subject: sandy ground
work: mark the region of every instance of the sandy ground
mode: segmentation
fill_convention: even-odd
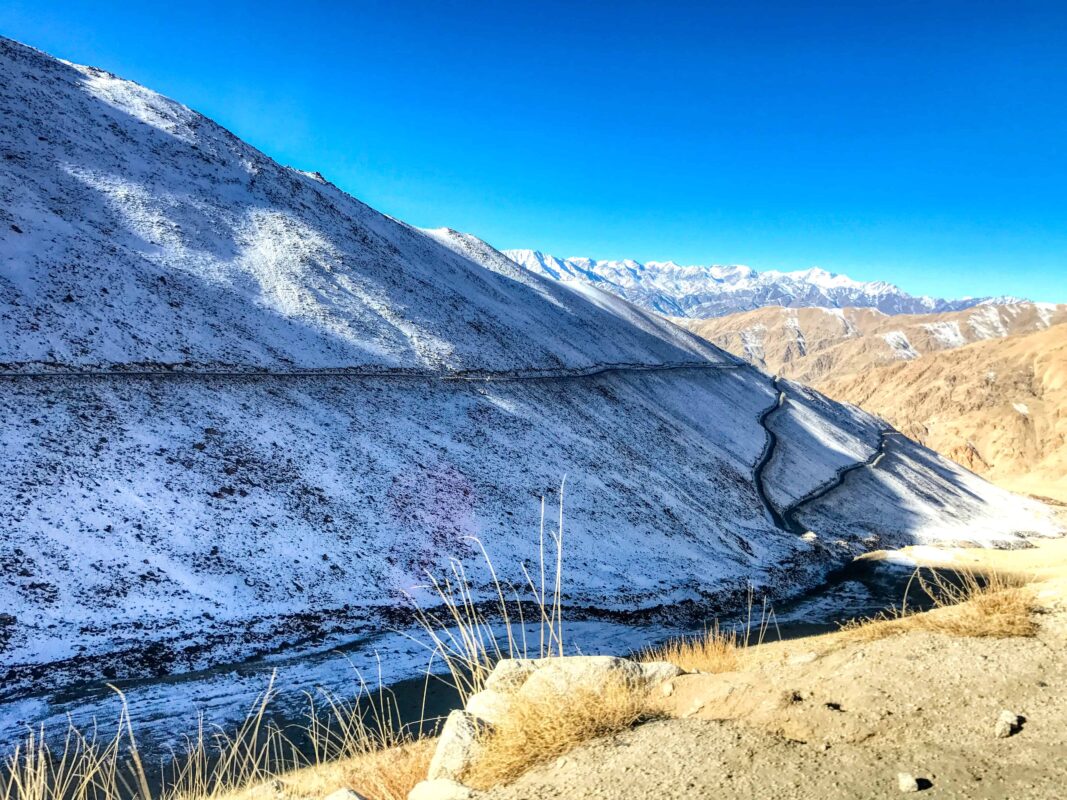
[[[918,630],[872,642],[858,642],[841,633],[764,646],[743,670],[719,675],[689,675],[673,681],[673,693],[663,701],[670,718],[646,724],[618,736],[590,744],[485,795],[493,800],[537,800],[541,798],[876,798],[901,796],[897,774],[904,771],[920,779],[920,796],[935,798],[1067,798],[1067,539],[1040,542],[1032,549],[1011,551],[914,549],[903,554],[924,562],[992,568],[1034,576],[1040,630],[1034,638],[990,639],[958,638]],[[1006,739],[993,736],[996,719],[1003,708],[1026,718],[1020,730]]]

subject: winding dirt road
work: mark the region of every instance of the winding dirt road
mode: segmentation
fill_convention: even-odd
[[[770,418],[788,403],[788,396],[782,387],[778,375],[772,378],[773,387],[777,393],[775,402],[761,413],[759,421],[766,434],[766,441],[763,452],[753,471],[754,482],[759,496],[770,518],[778,529],[800,536],[807,532],[807,528],[797,520],[796,516],[802,507],[823,497],[841,486],[849,474],[863,468],[876,468],[886,455],[889,442],[895,437],[903,438],[902,434],[890,427],[879,431],[879,446],[868,458],[838,469],[835,476],[781,510],[771,501],[766,489],[764,473],[774,454],[778,441],[776,434],[769,427]]]

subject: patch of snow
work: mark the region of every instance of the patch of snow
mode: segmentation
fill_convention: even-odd
[[[950,322],[939,322],[922,324],[922,328],[929,332],[932,338],[943,348],[955,348],[967,344],[967,340],[963,335],[960,329],[958,322],[952,321]]]
[[[919,353],[914,349],[904,331],[892,331],[881,335],[881,337],[889,346],[897,358],[909,360],[919,357]]]
[[[1037,302],[1034,305],[1043,326],[1047,328],[1051,323],[1053,317],[1059,308],[1057,304],[1053,303]]]
[[[968,317],[968,323],[977,338],[982,339],[1005,338],[1008,334],[1008,330],[1003,321],[999,307],[992,305],[982,305],[975,309]]]
[[[765,355],[764,345],[767,329],[765,325],[761,324],[756,324],[745,329],[740,332],[740,336],[745,355],[745,359],[752,362],[763,362]]]

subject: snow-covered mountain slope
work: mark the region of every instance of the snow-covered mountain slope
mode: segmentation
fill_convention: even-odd
[[[558,369],[598,364],[717,359],[721,356],[698,340],[646,315],[640,324],[650,335],[634,335],[631,323],[522,270],[501,256],[482,266],[460,248],[441,247],[440,239],[381,215],[318,178],[280,166],[198,114],[151,91],[98,70],[65,64],[11,43],[0,43],[0,100],[6,113],[0,121],[0,249],[5,280],[0,288],[0,364],[81,367],[121,364],[146,366],[456,370]]]
[[[276,164],[203,117],[140,86],[0,39],[0,460],[0,699],[72,679],[191,670],[329,632],[381,631],[431,571],[440,575],[454,556],[466,561],[479,597],[492,597],[472,535],[484,542],[504,580],[523,586],[522,563],[536,560],[539,500],[566,479],[567,604],[622,614],[693,602],[705,613],[741,597],[750,583],[776,596],[799,591],[865,548],[920,541],[1011,542],[1021,531],[1054,529],[1037,504],[1011,497],[946,462],[905,474],[885,491],[926,514],[900,514],[888,505],[858,537],[852,518],[867,501],[842,485],[839,508],[818,530],[833,547],[802,539],[794,525],[779,525],[764,497],[792,505],[880,446],[881,422],[858,410],[790,389],[783,404],[769,376],[671,324],[592,286],[562,284],[531,273],[475,238],[446,230],[420,231],[374,211],[325,182]],[[876,487],[890,478],[882,469],[868,476]],[[904,455],[926,452],[904,441]]]
[[[642,263],[632,260],[596,260],[588,258],[559,258],[533,250],[516,249],[503,252],[529,271],[561,281],[589,283],[616,294],[641,307],[668,316],[700,319],[716,317],[768,306],[841,308],[846,307],[873,308],[888,314],[941,312],[966,308],[985,303],[1017,302],[1017,298],[973,298],[949,300],[909,295],[887,281],[861,282],[817,268],[791,272],[767,271],[760,273],[744,265],[683,266],[671,261]]]

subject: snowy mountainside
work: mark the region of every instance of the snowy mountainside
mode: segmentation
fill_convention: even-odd
[[[1017,302],[1016,298],[973,298],[950,300],[911,295],[884,281],[862,282],[817,268],[794,272],[766,271],[761,273],[742,265],[680,265],[672,261],[598,260],[587,258],[560,258],[530,249],[504,250],[506,255],[531,272],[562,281],[589,283],[616,294],[641,307],[671,317],[711,318],[768,306],[797,307],[870,307],[888,314],[937,312],[962,309],[985,303]]]
[[[775,596],[798,592],[865,548],[932,540],[1016,541],[1019,530],[1053,531],[1038,505],[999,493],[948,462],[903,473],[886,491],[925,514],[900,515],[883,508],[877,533],[858,540],[851,519],[863,503],[847,483],[834,492],[841,504],[818,531],[840,543],[822,548],[776,522],[763,497],[791,504],[879,447],[880,423],[857,409],[791,390],[783,403],[770,377],[680,328],[593,286],[563,284],[531,273],[474,237],[445,229],[422,231],[384,216],[316,177],[280,166],[202,116],[133,83],[0,39],[0,460],[0,701],[71,680],[179,673],[330,634],[374,632],[396,623],[406,598],[458,556],[468,564],[479,598],[492,596],[471,535],[486,543],[503,580],[524,585],[521,564],[535,560],[539,501],[567,475],[567,603],[623,616],[680,604],[705,611],[735,602],[750,584]],[[804,475],[777,465],[776,446],[803,452]],[[947,531],[928,524],[949,503],[957,524]],[[772,437],[769,432],[785,409],[796,418]],[[873,470],[867,480],[880,487],[890,473]]]
[[[599,364],[721,359],[721,354],[698,339],[661,323],[653,336],[636,336],[627,323],[499,257],[481,264],[423,232],[386,217],[319,179],[277,164],[206,118],[145,88],[96,69],[66,64],[7,40],[0,40],[0,101],[6,113],[0,119],[0,249],[4,279],[0,286],[0,364],[79,368],[128,364],[193,368],[346,368],[420,370],[558,369]]]

